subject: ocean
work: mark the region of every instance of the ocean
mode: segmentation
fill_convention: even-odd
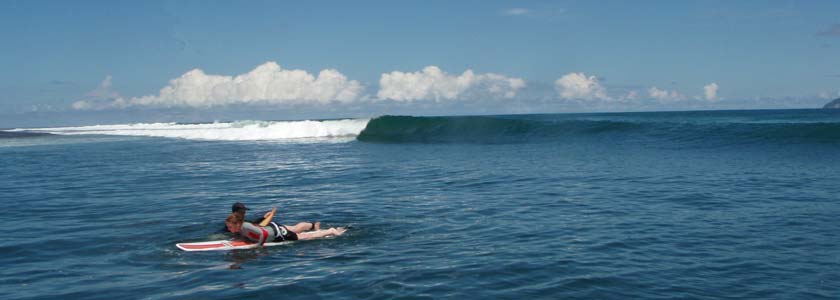
[[[840,110],[757,110],[629,113],[422,117],[384,116],[367,119],[292,121],[237,121],[194,124],[156,123],[44,128],[12,128],[0,131],[0,193],[5,212],[0,224],[6,235],[0,242],[0,299],[836,299],[840,298]],[[237,200],[250,206],[249,218],[277,206],[277,220],[285,224],[317,220],[325,226],[353,226],[344,236],[258,249],[215,252],[182,252],[174,243],[223,239],[223,221]]]

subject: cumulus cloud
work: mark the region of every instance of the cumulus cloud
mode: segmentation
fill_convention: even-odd
[[[81,110],[102,109],[110,106],[112,101],[119,100],[122,98],[118,92],[111,90],[112,82],[112,76],[108,75],[99,85],[97,88],[89,92],[85,95],[87,99],[74,102],[72,105],[73,109]]]
[[[158,94],[127,99],[123,98],[115,99],[109,104],[113,107],[148,106],[165,107],[208,107],[250,103],[282,104],[291,103],[310,103],[351,102],[362,98],[363,87],[358,81],[350,80],[335,69],[324,69],[316,76],[302,70],[284,70],[276,62],[266,62],[247,73],[235,76],[211,75],[199,69],[194,69],[169,82]],[[80,101],[78,105],[74,104],[74,108],[81,109],[90,108],[88,103]]]
[[[714,82],[704,86],[704,95],[706,100],[710,101],[714,101],[718,100],[718,96],[717,95],[719,86],[715,83]]]
[[[77,110],[83,110],[92,109],[92,106],[90,102],[86,100],[81,100],[74,102],[72,105],[73,108]]]
[[[659,89],[655,86],[648,89],[648,95],[652,98],[661,102],[665,102],[676,101],[685,99],[685,96],[676,91],[672,90],[671,91]]]
[[[600,100],[610,100],[603,86],[601,86],[598,80],[595,76],[587,76],[583,73],[570,73],[563,76],[555,81],[555,88],[561,98],[566,99]]]
[[[396,71],[382,74],[380,80],[380,89],[377,94],[378,99],[387,99],[406,102],[418,100],[454,100],[466,98],[473,96],[488,96],[498,98],[514,98],[518,90],[525,87],[525,81],[520,78],[515,78],[493,73],[477,74],[469,69],[457,76],[448,74],[435,66],[427,66],[422,71],[414,72],[404,72]]]
[[[89,93],[89,95],[94,97],[101,98],[115,97],[119,97],[119,94],[111,90],[112,82],[112,75],[107,75],[105,79],[101,81],[99,86],[94,90]]]
[[[619,98],[619,101],[633,101],[639,99],[638,91],[634,90],[630,90],[627,94]]]

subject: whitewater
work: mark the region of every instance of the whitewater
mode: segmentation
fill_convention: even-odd
[[[594,114],[516,115],[480,116],[381,116],[373,118],[326,120],[274,121],[251,120],[205,123],[145,123],[41,128],[20,128],[0,131],[0,138],[52,135],[75,136],[94,136],[98,135],[172,138],[209,141],[271,141],[300,142],[342,142],[351,141],[397,143],[525,143],[553,141],[570,142],[574,139],[610,136],[614,142],[625,140],[637,143],[642,141],[684,148],[702,147],[713,144],[730,145],[749,143],[837,143],[840,139],[840,122],[835,114],[829,112],[803,110],[799,111],[733,111],[668,113]]]
[[[228,122],[219,122],[196,124],[162,123],[146,123],[46,128],[21,128],[8,131],[18,132],[46,133],[60,135],[101,135],[134,136],[177,138],[193,140],[226,141],[265,141],[274,140],[307,139],[350,138],[357,136],[367,125],[370,119],[343,119],[336,120],[272,121],[255,121],[251,120]]]

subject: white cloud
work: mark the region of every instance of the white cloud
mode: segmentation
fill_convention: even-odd
[[[518,16],[526,15],[530,13],[530,11],[529,9],[521,8],[510,8],[512,9],[505,10],[504,13],[505,15]]]
[[[718,98],[717,94],[719,86],[715,83],[711,83],[705,86],[704,87],[704,91],[705,99],[709,101],[714,101],[718,100]]]
[[[93,108],[91,103],[89,102],[91,101],[84,100],[81,100],[77,101],[72,104],[72,108],[78,110],[86,110],[91,109]]]
[[[266,62],[247,73],[235,76],[210,75],[199,69],[192,70],[170,81],[168,85],[161,89],[158,95],[150,95],[128,99],[121,98],[115,99],[109,105],[113,107],[146,106],[169,107],[209,107],[235,104],[256,103],[276,104],[313,102],[323,104],[331,102],[350,102],[362,99],[363,86],[357,81],[351,80],[333,68],[322,70],[317,77],[302,70],[284,70],[276,62]],[[81,101],[74,104],[75,109],[91,109],[91,102]]]
[[[88,96],[100,99],[103,98],[118,98],[119,94],[111,90],[112,82],[112,76],[108,75],[100,84],[96,89],[88,93]]]
[[[638,91],[634,90],[630,90],[627,94],[619,98],[620,101],[631,101],[639,99]]]
[[[74,102],[72,105],[73,109],[81,110],[102,109],[110,106],[111,101],[119,100],[122,97],[116,91],[111,90],[112,82],[112,76],[108,75],[104,80],[100,82],[99,86],[85,95],[87,99]]]
[[[561,98],[565,99],[604,100],[611,100],[606,94],[605,88],[600,84],[595,76],[591,76],[587,77],[584,73],[570,73],[563,76],[555,81],[555,90],[559,93]]]
[[[404,72],[396,71],[382,74],[380,80],[380,89],[377,94],[378,99],[389,99],[399,101],[430,100],[453,100],[467,98],[471,96],[486,96],[506,98],[513,98],[518,90],[525,87],[525,81],[519,78],[515,78],[493,73],[477,74],[468,69],[462,74],[458,76],[451,75],[434,66],[427,66],[422,71],[414,72]]]
[[[817,98],[820,99],[824,100],[828,99],[832,99],[840,97],[840,90],[839,90],[836,92],[832,92],[824,90],[817,94]]]
[[[60,111],[51,105],[47,104],[36,104],[31,106],[29,111],[32,112],[51,112]]]
[[[661,102],[665,102],[676,101],[685,99],[685,96],[681,94],[676,91],[661,90],[654,86],[648,89],[648,93],[650,97]]]

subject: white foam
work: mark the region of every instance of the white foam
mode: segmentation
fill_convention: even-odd
[[[64,135],[107,135],[179,138],[195,140],[244,141],[277,140],[300,139],[324,139],[353,137],[359,135],[371,119],[346,119],[344,120],[310,121],[250,121],[220,122],[199,124],[155,123],[121,124],[115,125],[101,125],[74,127],[15,129],[15,131],[43,132]]]

